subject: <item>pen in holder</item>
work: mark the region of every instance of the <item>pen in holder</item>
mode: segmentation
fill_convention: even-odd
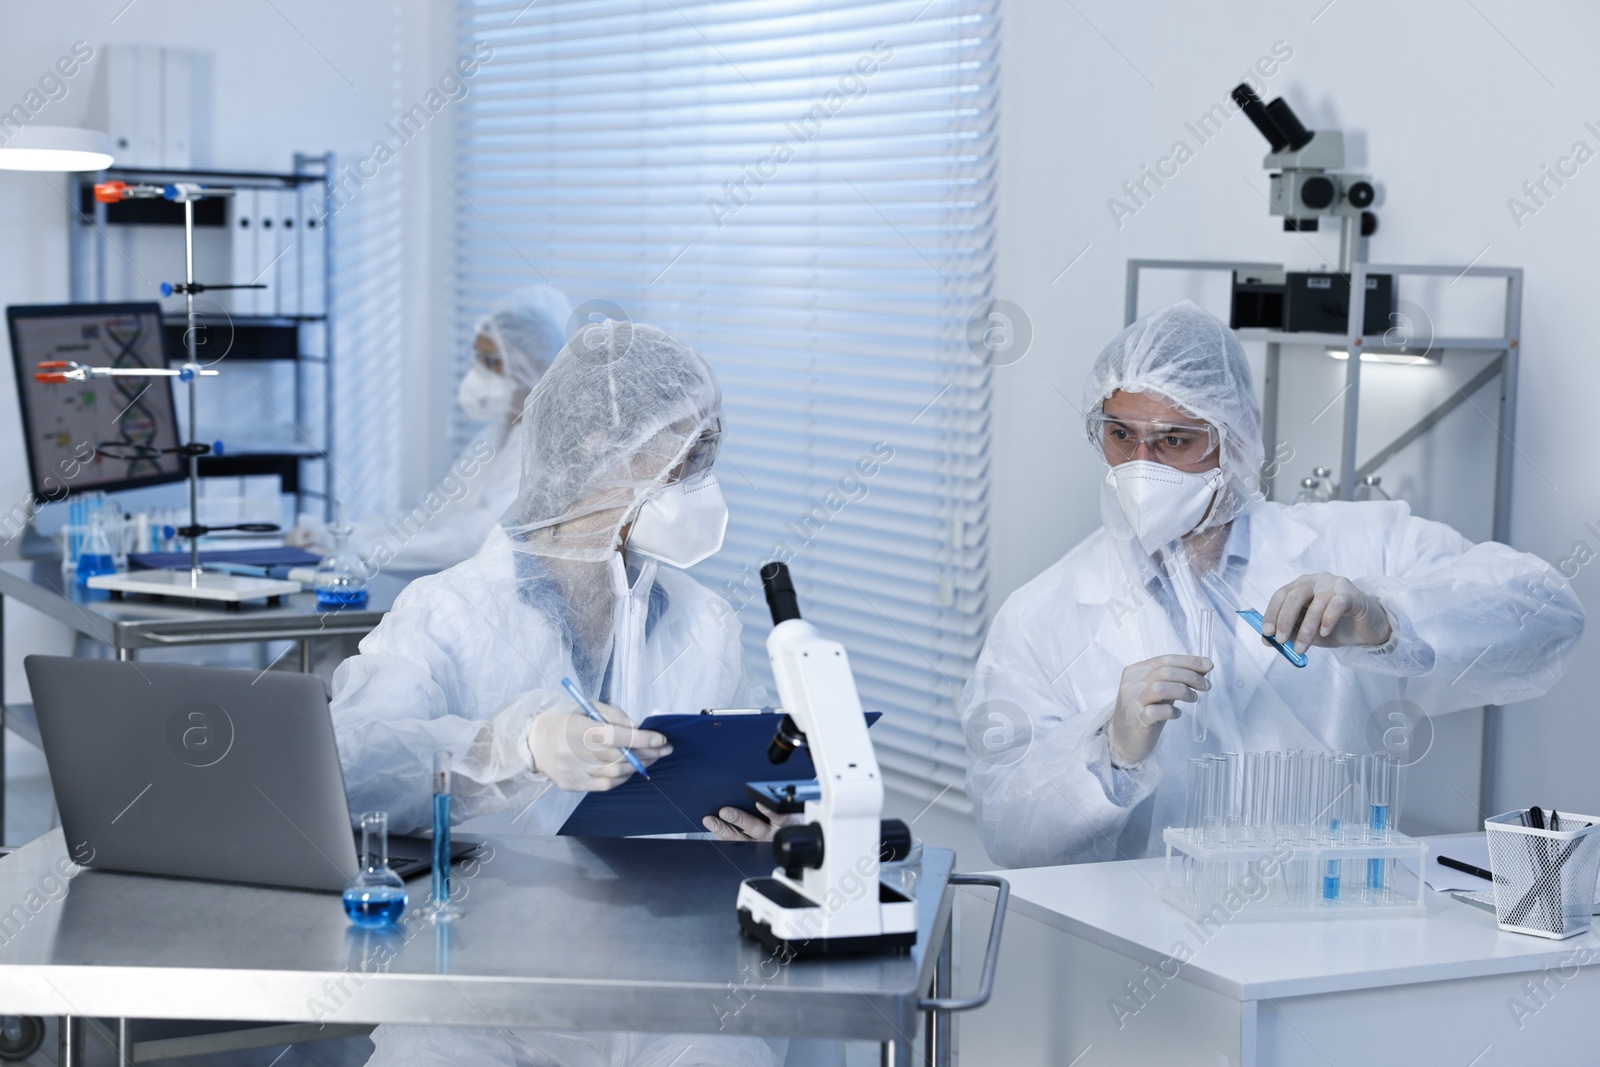
[[[1529,811],[1514,811],[1485,820],[1494,887],[1497,920],[1500,929],[1555,939],[1565,938],[1590,930],[1595,899],[1596,872],[1600,869],[1600,834],[1595,833],[1595,817],[1553,811],[1549,829],[1528,817]]]

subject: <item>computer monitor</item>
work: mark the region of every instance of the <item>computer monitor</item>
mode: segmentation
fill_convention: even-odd
[[[41,361],[72,361],[94,366],[167,368],[169,356],[160,307],[155,301],[142,303],[10,306],[6,313],[33,493],[41,501],[55,501],[90,490],[116,491],[179,481],[186,476],[185,459],[168,451],[181,443],[170,377],[121,377],[92,379],[85,382],[45,383],[34,379]]]

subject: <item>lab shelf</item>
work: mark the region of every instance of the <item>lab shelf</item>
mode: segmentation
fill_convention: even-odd
[[[1496,353],[1493,362],[1467,385],[1396,436],[1365,464],[1357,464],[1357,432],[1361,395],[1361,359],[1346,359],[1339,475],[1340,498],[1350,501],[1362,479],[1416,440],[1480,388],[1499,379],[1499,438],[1496,451],[1492,538],[1503,542],[1509,539],[1512,464],[1515,454],[1515,416],[1523,272],[1520,268],[1431,264],[1375,264],[1358,262],[1350,265],[1349,333],[1295,332],[1247,328],[1235,331],[1242,342],[1263,344],[1267,351],[1262,393],[1263,438],[1270,454],[1278,437],[1280,366],[1283,351],[1330,348],[1399,355],[1419,355],[1416,346],[1394,346],[1355,327],[1365,321],[1366,280],[1369,275],[1391,275],[1398,282],[1408,276],[1494,279],[1505,283],[1502,330],[1494,336],[1454,336],[1430,338],[1425,350],[1430,356],[1465,351]],[[1127,263],[1124,322],[1130,326],[1138,317],[1141,273],[1154,270],[1211,273],[1285,271],[1284,264],[1249,261],[1129,259]],[[1260,473],[1261,490],[1273,499],[1276,469],[1268,462]]]
[[[201,460],[202,476],[272,472],[282,476],[284,492],[296,495],[296,512],[319,511],[331,518],[330,490],[334,471],[328,454],[334,439],[333,381],[334,325],[331,278],[334,215],[329,205],[336,160],[332,153],[295,153],[291,172],[237,170],[122,168],[72,176],[69,216],[71,300],[76,303],[156,298],[151,293],[109,292],[106,264],[119,256],[106,232],[108,225],[125,227],[183,225],[183,206],[162,200],[132,200],[111,206],[94,201],[93,185],[116,179],[134,183],[194,182],[239,188],[292,190],[307,186],[322,187],[323,215],[306,223],[320,231],[297,247],[319,249],[318,254],[299,252],[299,307],[321,307],[321,313],[256,315],[213,312],[200,316],[200,324],[227,338],[224,355],[200,357],[207,364],[226,357],[244,362],[278,362],[294,367],[293,425],[314,439],[307,446],[252,448],[229,443],[228,455]],[[196,210],[227,219],[227,201],[218,198],[198,201]],[[164,318],[170,341],[174,332],[181,351],[187,318],[168,314]],[[272,427],[231,427],[234,435],[266,436]],[[252,278],[200,278],[208,284],[248,283]],[[181,259],[172,269],[181,273]]]
[[[1247,328],[1234,331],[1241,341],[1285,345],[1301,345],[1319,347],[1348,348],[1358,342],[1368,351],[1402,354],[1417,353],[1419,346],[1396,346],[1383,344],[1381,339],[1360,334],[1352,335],[1311,332],[1289,332]],[[1427,347],[1428,351],[1441,353],[1456,350],[1489,351],[1503,351],[1516,345],[1515,339],[1506,337],[1435,337]]]

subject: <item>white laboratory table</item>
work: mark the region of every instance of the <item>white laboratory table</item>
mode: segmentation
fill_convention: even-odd
[[[1498,931],[1493,915],[1428,890],[1426,918],[1280,922],[1234,921],[1204,928],[1160,900],[1163,859],[1004,871],[1012,887],[1006,938],[992,1003],[960,1023],[960,1062],[1071,1065],[1204,1065],[1208,1067],[1371,1067],[1375,1064],[1459,1065],[1458,1067],[1600,1063],[1600,969],[1600,938],[1592,932],[1559,942]],[[984,931],[984,904],[963,893],[962,941]]]

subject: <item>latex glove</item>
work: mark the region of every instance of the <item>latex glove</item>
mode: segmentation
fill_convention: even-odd
[[[322,542],[322,529],[301,521],[284,534],[284,542],[285,546],[308,549]]]
[[[1382,645],[1390,639],[1392,628],[1386,611],[1376,597],[1364,592],[1347,578],[1324,572],[1301,576],[1275,592],[1263,613],[1263,636],[1277,636],[1281,642],[1292,636],[1294,649],[1302,654],[1313,645],[1325,647]]]
[[[1205,676],[1213,669],[1213,662],[1207,658],[1182,655],[1162,655],[1127,666],[1122,674],[1114,711],[1106,729],[1112,753],[1120,765],[1133,765],[1145,759],[1155,747],[1166,721],[1180,717],[1175,701],[1195,701],[1198,691],[1210,690],[1210,682]]]
[[[702,823],[718,840],[744,842],[770,841],[779,827],[803,824],[804,818],[803,814],[781,815],[757,801],[756,806],[760,814],[755,814],[732,807],[722,807],[716,816],[706,816]]]
[[[571,792],[607,791],[619,785],[635,772],[620,749],[630,747],[644,765],[648,766],[673,751],[665,736],[657,732],[636,730],[625,713],[609,704],[597,703],[596,708],[610,721],[604,725],[593,722],[573,703],[536,716],[529,728],[526,740],[535,772],[545,774],[561,789]]]

